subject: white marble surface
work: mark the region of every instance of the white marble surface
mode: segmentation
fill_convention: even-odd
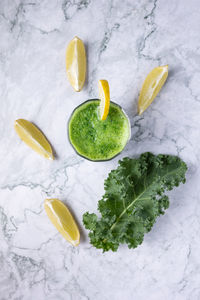
[[[87,300],[130,300],[200,300],[200,295],[200,202],[200,44],[200,0],[149,1],[117,0],[0,0],[0,137],[1,141],[0,154],[0,300]],[[96,212],[97,202],[103,193],[103,182],[109,171],[117,166],[117,162],[120,157],[137,155],[146,151],[179,155],[188,163],[187,183],[170,193],[170,206],[165,215],[159,218],[152,231],[146,236],[143,244],[135,250],[128,250],[126,246],[120,247],[117,253],[104,253],[90,246],[87,233],[82,224],[82,215],[85,211]],[[77,156],[67,141],[66,124],[72,110],[83,101],[98,95],[97,84],[99,78],[105,78],[109,80],[112,100],[122,105],[131,118],[132,128],[132,139],[123,153],[112,161],[101,163],[92,163]],[[46,197],[58,197],[69,206],[77,218],[81,231],[81,243],[78,248],[74,248],[64,240],[48,220],[43,207],[43,202]],[[79,93],[74,92],[67,81],[65,67],[65,52],[67,44],[76,35],[83,39],[87,47],[88,61],[88,79],[83,91]],[[24,118],[32,121],[40,127],[51,142],[57,154],[57,159],[52,162],[44,159],[36,154],[20,141],[13,129],[13,123],[16,118]],[[169,64],[170,73],[167,82],[162,91],[148,110],[140,117],[135,117],[138,95],[144,78],[154,66]]]

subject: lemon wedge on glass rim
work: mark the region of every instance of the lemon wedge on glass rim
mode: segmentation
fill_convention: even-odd
[[[101,120],[106,120],[107,117],[109,112],[110,102],[110,94],[109,85],[107,80],[99,80],[99,88],[100,106],[100,116]]]
[[[70,83],[74,89],[75,91],[80,92],[83,87],[85,82],[86,72],[86,56],[85,47],[83,41],[76,36],[69,42],[66,52],[66,64],[67,76]]]
[[[148,107],[153,101],[161,89],[165,82],[168,76],[168,65],[164,65],[166,66],[160,66],[153,69],[147,76],[143,84],[140,94],[138,102],[138,114],[141,115]]]
[[[80,242],[80,235],[79,230],[75,221],[66,205],[64,205],[60,200],[53,198],[55,199],[46,199],[44,203],[44,207],[47,214],[47,215],[52,223],[56,228],[68,242],[70,242],[73,246],[77,246]]]
[[[15,121],[14,127],[16,132],[21,139],[23,141],[31,148],[36,152],[46,158],[52,160],[54,159],[53,152],[51,146],[44,135],[43,134],[34,124],[24,119],[19,119]]]

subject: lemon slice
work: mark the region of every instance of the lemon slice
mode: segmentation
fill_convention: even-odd
[[[66,67],[68,79],[74,90],[78,92],[82,89],[85,82],[86,72],[86,57],[85,48],[83,43],[82,40],[77,37],[74,37],[74,38],[69,44],[67,48],[66,55]]]
[[[21,139],[23,141],[31,148],[39,154],[43,156],[48,159],[53,160],[54,158],[51,146],[41,131],[32,123],[24,119],[19,119],[15,121],[14,127],[17,133]]]
[[[46,199],[44,204],[45,210],[49,218],[58,231],[62,234],[64,238],[74,246],[77,246],[80,242],[80,235],[79,230],[76,224],[76,223],[67,207],[59,200],[57,199]]]
[[[164,65],[166,66],[160,66],[155,68],[149,73],[144,82],[140,93],[138,104],[138,114],[140,115],[145,111],[155,98],[164,84],[168,76],[168,65]]]
[[[99,96],[101,101],[100,104],[100,116],[101,120],[106,120],[107,116],[109,112],[110,102],[110,96],[109,85],[107,80],[99,80]]]

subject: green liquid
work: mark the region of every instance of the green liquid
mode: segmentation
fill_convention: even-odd
[[[69,138],[73,146],[79,154],[91,160],[107,160],[115,156],[122,151],[126,144],[130,136],[130,127],[129,122],[126,116],[120,108],[115,103],[110,103],[110,108],[109,113],[106,120],[104,121],[101,120],[99,114],[99,108],[100,100],[92,100],[84,103],[75,110],[69,122]]]

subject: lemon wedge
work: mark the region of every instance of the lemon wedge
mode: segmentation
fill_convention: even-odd
[[[48,159],[53,160],[54,158],[51,146],[41,131],[32,123],[24,119],[19,119],[15,121],[14,127],[17,134],[18,134],[22,141],[23,141],[31,148],[39,154],[43,156]]]
[[[106,120],[107,116],[109,112],[110,102],[110,96],[109,85],[107,80],[99,80],[99,96],[101,101],[100,104],[100,116],[101,120]]]
[[[164,65],[166,66],[160,66],[153,69],[147,76],[143,84],[140,94],[138,104],[138,114],[140,115],[145,111],[155,98],[161,89],[165,82],[168,76],[168,65]]]
[[[67,48],[66,55],[66,67],[68,79],[74,90],[78,92],[82,89],[85,82],[86,72],[86,54],[84,45],[82,41],[82,40],[77,37],[74,37],[74,38],[69,44]]]
[[[47,215],[51,221],[58,231],[62,234],[64,238],[74,246],[77,246],[80,242],[80,233],[75,221],[67,207],[59,200],[57,199],[46,199],[44,205]]]

